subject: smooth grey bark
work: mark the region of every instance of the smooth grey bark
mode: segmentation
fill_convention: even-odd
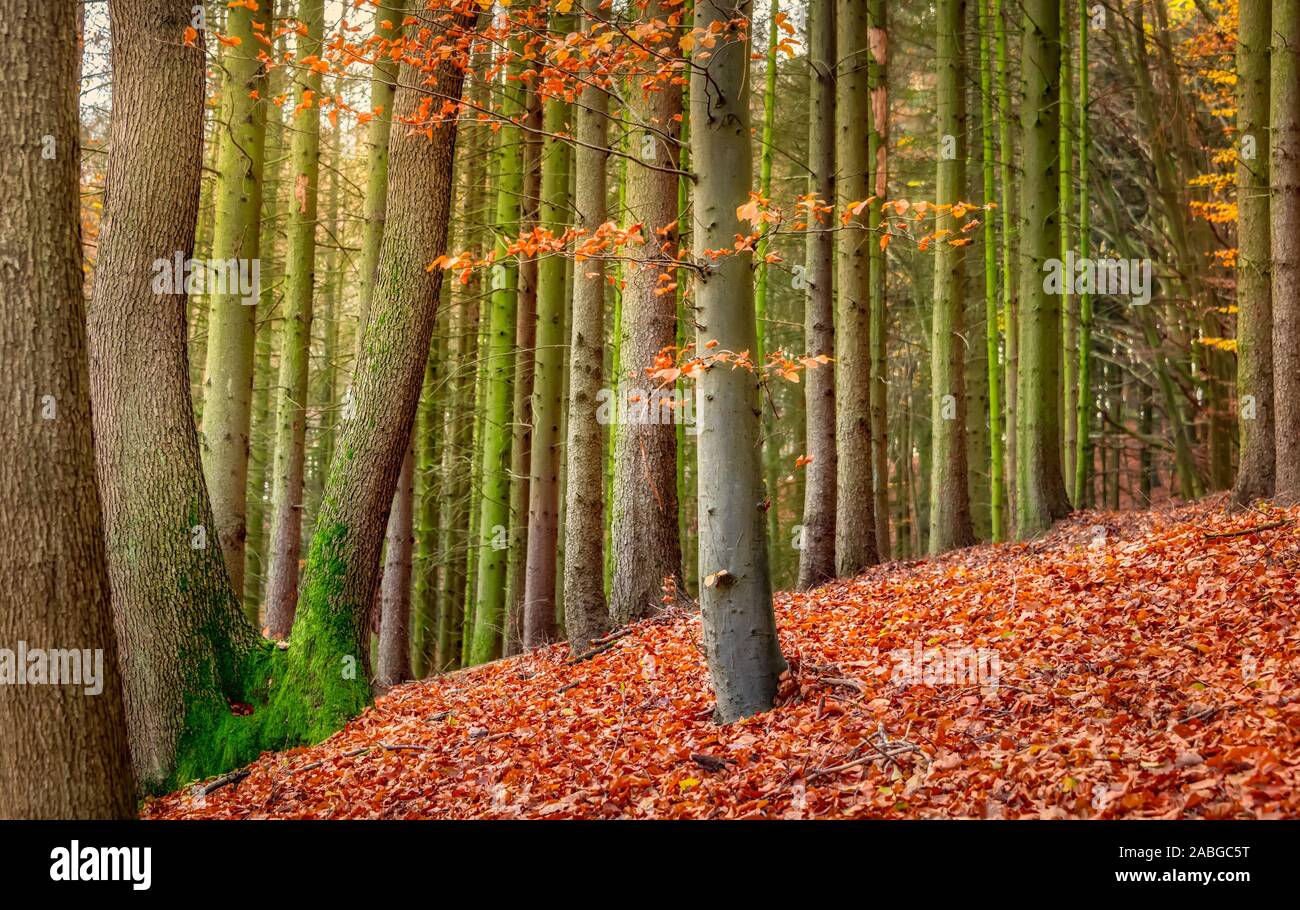
[[[414,500],[414,447],[413,439],[403,462],[386,529],[386,553],[381,585],[381,612],[378,663],[375,680],[379,686],[386,687],[411,679],[410,633]]]
[[[786,664],[779,649],[771,593],[764,508],[764,481],[761,461],[759,380],[753,371],[724,364],[705,369],[698,381],[698,496],[703,643],[717,702],[715,717],[724,724],[770,709]],[[701,270],[696,277],[697,351],[705,352],[710,341],[717,341],[716,351],[754,352],[757,336],[752,291],[752,254],[744,251],[711,260],[707,251],[732,250],[735,236],[747,232],[735,212],[748,198],[753,179],[748,82],[749,42],[731,23],[750,21],[751,1],[697,3],[693,21],[701,34],[720,27],[713,53],[693,68],[690,90],[692,160],[697,172],[693,214],[694,257]]]

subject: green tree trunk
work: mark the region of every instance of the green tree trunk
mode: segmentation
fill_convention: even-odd
[[[1089,469],[1092,463],[1090,418],[1094,407],[1091,384],[1091,354],[1093,321],[1094,317],[1092,295],[1085,291],[1079,295],[1078,359],[1077,380],[1074,474],[1071,480],[1073,487],[1073,503],[1076,508],[1087,508],[1089,504],[1087,493],[1090,488]],[[1090,23],[1087,3],[1081,1],[1079,19],[1079,100],[1077,105],[1079,158],[1079,254],[1082,259],[1089,258],[1091,251],[1090,173],[1089,86],[1089,31]]]
[[[934,313],[932,327],[932,360],[930,553],[939,553],[974,543],[967,479],[964,315],[966,292],[966,250],[942,240],[935,247]],[[963,43],[965,32],[965,0],[941,0],[938,7],[936,58],[938,143],[940,151],[936,177],[937,231],[947,230],[947,238],[959,237],[966,219],[955,218],[952,212],[966,188],[966,158]]]
[[[258,293],[259,288],[251,284],[209,294],[203,424],[201,440],[203,465],[216,523],[217,534],[235,592],[244,591],[246,507]],[[227,265],[237,261],[239,277],[249,276],[255,264],[260,274],[262,188],[266,130],[266,75],[261,44],[254,39],[254,21],[264,30],[270,19],[268,4],[253,10],[245,5],[228,10],[224,33],[241,43],[223,50],[214,225],[210,257]]]
[[[532,405],[534,433],[531,451],[527,554],[522,636],[523,649],[533,649],[554,639],[556,632],[556,596],[561,450],[563,439],[561,432],[564,373],[565,317],[567,291],[566,258],[549,254],[538,265],[538,312]],[[553,97],[544,104],[544,144],[539,225],[558,236],[568,227],[571,206],[569,188],[571,148],[559,135],[569,133],[567,104]],[[572,30],[576,17],[559,13],[552,18],[550,30],[563,36]]]
[[[296,107],[288,125],[291,130],[291,172],[293,176],[288,226],[285,307],[276,398],[276,433],[273,472],[271,549],[266,594],[266,627],[273,638],[286,638],[293,624],[297,599],[302,536],[306,409],[314,292],[317,207],[320,146],[320,114],[318,103],[323,82],[320,72],[310,67],[295,69],[293,99]],[[299,35],[297,53],[299,59],[320,54],[324,23],[323,0],[299,0],[298,19],[307,33]]]
[[[1060,35],[1059,0],[1026,0],[1024,7],[1021,64],[1022,99],[1020,118],[1023,141],[1023,177],[1021,187],[1019,358],[1018,374],[1016,533],[1021,540],[1042,533],[1070,510],[1062,473],[1059,394],[1061,321],[1059,298],[1044,288],[1045,262],[1060,258],[1058,180]]]
[[[984,259],[985,341],[989,413],[989,474],[991,539],[995,542],[1003,540],[1004,471],[1002,441],[1002,370],[1000,362],[1000,349],[997,245],[991,217],[986,223],[982,240]],[[990,0],[979,0],[979,36],[982,168],[982,189],[985,204],[994,201],[996,197],[994,146],[993,67],[991,48]]]

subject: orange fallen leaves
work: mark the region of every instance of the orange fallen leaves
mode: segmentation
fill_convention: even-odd
[[[570,665],[563,645],[393,689],[343,730],[317,746],[261,756],[246,779],[202,797],[187,789],[145,804],[146,818],[608,818],[967,817],[1024,818],[1275,817],[1300,815],[1300,573],[1300,509],[1226,517],[1217,501],[1145,513],[1084,513],[1031,544],[976,547],[935,559],[881,566],[859,578],[775,598],[781,644],[790,665],[774,710],[728,727],[716,726],[698,615],[674,609],[636,625],[593,658]],[[899,652],[962,647],[996,649],[1002,666],[997,686],[908,682],[895,672]],[[1291,523],[1240,534],[1283,518]]]

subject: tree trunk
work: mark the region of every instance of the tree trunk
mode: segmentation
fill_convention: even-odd
[[[177,284],[176,263],[189,257],[193,249],[202,157],[204,73],[203,52],[178,40],[190,18],[190,4],[178,0],[117,0],[111,10],[114,97],[104,213],[89,317],[94,432],[115,618],[126,684],[127,717],[137,778],[148,791],[205,775],[235,757],[240,745],[222,740],[222,725],[230,720],[229,701],[245,699],[247,690],[266,684],[256,665],[243,659],[261,649],[254,629],[245,621],[219,549],[194,426],[186,347],[185,288]]]
[[[1239,508],[1272,495],[1275,463],[1272,327],[1272,307],[1270,281],[1269,122],[1269,49],[1271,25],[1270,4],[1261,0],[1242,0],[1239,5],[1239,27],[1237,49],[1237,205],[1238,209],[1237,304],[1238,419],[1240,442],[1240,458],[1236,483],[1230,501]]]
[[[753,372],[722,365],[706,369],[698,381],[700,433],[698,439],[701,589],[700,594],[704,648],[717,701],[715,717],[725,724],[770,709],[785,662],[779,649],[772,605],[763,509],[759,385]],[[697,351],[703,354],[714,340],[718,349],[739,353],[756,349],[756,326],[751,303],[752,255],[742,250],[712,261],[707,251],[732,250],[735,235],[746,233],[735,212],[747,200],[752,178],[748,84],[748,41],[737,34],[734,23],[750,19],[751,3],[699,3],[693,19],[699,34],[717,28],[719,39],[711,55],[692,70],[690,98],[692,157],[698,176],[693,213],[694,258],[704,269],[697,277]],[[874,521],[865,527],[874,538]]]
[[[659,607],[665,584],[684,587],[677,489],[677,437],[674,424],[663,422],[664,409],[653,403],[656,384],[646,373],[662,350],[677,343],[676,295],[656,292],[672,277],[679,242],[677,174],[682,97],[680,88],[670,83],[649,91],[630,85],[629,110],[633,157],[626,165],[627,219],[641,224],[645,244],[625,250],[635,265],[625,269],[612,412],[648,413],[647,420],[632,419],[616,426],[612,520],[613,575],[610,599],[611,618],[617,626],[649,615]],[[645,12],[647,18],[664,17],[672,10],[661,0],[650,0]],[[681,412],[673,411],[673,421],[681,419]]]
[[[6,201],[0,212],[0,376],[10,407],[0,425],[0,447],[5,463],[0,479],[0,636],[5,648],[80,649],[83,685],[0,686],[0,728],[5,734],[0,755],[0,818],[128,818],[135,814],[135,792],[111,606],[99,496],[95,484],[79,211],[79,145],[80,5],[69,1],[4,0],[0,5],[0,106],[7,114],[0,126],[0,195]],[[185,49],[197,61],[201,52]]]
[[[556,597],[562,421],[566,294],[566,258],[550,254],[538,266],[538,312],[532,405],[534,433],[531,453],[527,552],[522,639],[523,649],[533,649],[554,639],[556,632]],[[567,133],[567,103],[555,98],[546,100],[544,109],[545,143],[542,166],[542,188],[538,224],[559,237],[568,226],[570,203],[569,187],[571,148],[558,134]],[[551,30],[563,36],[573,29],[574,16],[556,13],[551,22]]]
[[[1273,324],[1272,328],[1276,459],[1276,499],[1286,505],[1300,503],[1300,65],[1300,4],[1294,0],[1274,0],[1272,24],[1271,97],[1272,279]]]
[[[837,279],[836,360],[837,475],[836,566],[839,576],[855,576],[878,561],[873,493],[870,392],[871,388],[870,244],[879,244],[879,237],[855,228],[838,231]],[[858,0],[838,0],[837,13],[839,71],[837,77],[836,115],[837,207],[864,200],[873,192],[868,182],[870,162],[867,134],[872,112],[868,74],[870,35],[866,4]]]
[[[1025,0],[1023,17],[1021,129],[1024,143],[1021,193],[1019,355],[1016,533],[1022,540],[1046,531],[1055,520],[1068,514],[1069,506],[1062,475],[1059,388],[1061,361],[1060,299],[1044,288],[1045,262],[1060,257],[1058,186],[1055,173],[1059,163],[1059,0]]]
[[[598,395],[604,384],[604,312],[605,263],[598,250],[592,257],[576,257],[573,289],[568,420],[564,586],[565,629],[573,654],[584,652],[609,628],[603,582],[604,550],[603,428],[597,419]],[[578,243],[588,243],[606,221],[608,98],[603,88],[588,85],[575,103],[577,146],[575,157],[576,182],[575,205],[579,226],[586,234]],[[584,27],[598,18],[602,0],[584,0]]]
[[[966,293],[966,249],[941,240],[936,245],[934,311],[932,330],[932,459],[931,464],[930,553],[939,553],[974,543],[967,480],[964,314]],[[946,230],[949,238],[959,237],[965,220],[953,217],[952,208],[965,192],[965,132],[963,42],[965,31],[965,0],[941,0],[938,10],[936,62],[939,160],[936,181],[936,202],[940,213],[935,222],[936,231]]]
[[[1004,536],[1003,513],[1004,487],[1002,433],[1002,371],[1000,361],[1000,345],[997,247],[992,219],[988,219],[982,240],[984,257],[985,349],[986,358],[989,416],[989,456],[990,528],[992,541],[999,542]],[[993,66],[991,48],[989,0],[976,0],[979,4],[979,81],[981,105],[982,189],[984,204],[993,202],[996,196],[994,147]]]
[[[225,293],[210,293],[203,423],[201,439],[204,471],[212,502],[217,534],[235,592],[243,592],[246,529],[246,502],[258,288],[227,287]],[[214,221],[211,258],[223,262],[240,261],[240,275],[261,257],[261,208],[266,129],[266,72],[253,26],[256,21],[263,30],[271,20],[266,4],[253,10],[245,5],[228,10],[224,32],[241,43],[223,48],[221,97]]]
[[[1077,384],[1078,389],[1075,401],[1075,439],[1074,474],[1068,480],[1073,486],[1073,504],[1076,509],[1088,508],[1089,468],[1092,462],[1090,417],[1094,408],[1091,382],[1091,358],[1093,315],[1092,295],[1086,291],[1080,293]],[[1086,2],[1081,2],[1078,24],[1080,49],[1078,119],[1079,166],[1079,254],[1081,259],[1089,259],[1091,251],[1090,175],[1089,88],[1089,15]]]
[[[426,267],[445,252],[451,202],[456,123],[422,111],[423,85],[436,83],[439,94],[457,102],[465,74],[455,49],[465,40],[460,31],[474,22],[468,14],[448,21],[429,11],[420,11],[410,33],[426,35],[423,48],[408,38],[393,116],[408,129],[398,129],[391,138],[387,223],[377,268],[375,293],[354,380],[354,415],[343,422],[338,445],[340,456],[331,467],[306,567],[286,667],[267,712],[286,739],[314,741],[330,733],[365,706],[371,694],[364,670],[368,649],[368,621],[390,506],[408,448],[436,314],[443,271]]]
[[[871,436],[873,459],[873,501],[878,555],[881,560],[891,559],[889,523],[887,337],[887,254],[878,241],[869,243],[871,354],[872,381],[870,394]],[[876,197],[868,211],[868,227],[871,237],[877,237],[883,220],[882,205],[888,195],[888,149],[889,133],[887,5],[885,0],[870,0],[868,6],[870,58],[868,62],[868,80],[872,112],[868,143],[871,178],[871,195]]]
[[[381,614],[378,664],[375,680],[380,687],[388,687],[411,678],[410,631],[414,497],[414,439],[403,461],[385,535],[386,551],[381,587]]]
[[[808,465],[806,483],[798,587],[805,591],[835,578],[836,464],[834,367],[827,366],[808,371],[805,387]],[[814,0],[809,10],[810,112],[808,124],[810,177],[808,191],[828,205],[835,199],[835,0]],[[816,221],[810,213],[806,247],[808,289],[805,307],[805,344],[808,355],[834,357],[834,224],[829,220]]]
[[[271,551],[266,592],[266,627],[271,638],[285,639],[293,625],[299,588],[299,564],[302,540],[306,409],[314,294],[317,206],[319,166],[321,72],[309,66],[295,69],[294,110],[287,125],[292,133],[290,158],[293,181],[291,194],[284,304],[285,308],[276,399],[276,435],[273,470]],[[297,58],[320,54],[324,23],[323,0],[300,0],[296,17],[306,30],[298,36]]]

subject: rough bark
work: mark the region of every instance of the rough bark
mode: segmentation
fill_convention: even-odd
[[[564,581],[565,630],[573,653],[584,653],[608,628],[608,613],[603,584],[604,550],[604,429],[598,420],[598,394],[604,383],[604,349],[605,263],[598,253],[591,258],[577,259],[573,287],[568,420]],[[591,238],[606,221],[608,98],[603,88],[588,85],[575,103],[577,149],[575,154],[576,188],[574,201],[578,226]],[[584,0],[584,24],[596,19],[602,0]]]
[[[1272,327],[1276,457],[1275,496],[1283,504],[1300,503],[1300,64],[1300,4],[1294,0],[1275,0],[1272,13],[1271,106],[1272,269],[1271,284],[1273,311]]]
[[[855,576],[878,561],[874,508],[870,400],[871,378],[870,276],[870,246],[879,242],[878,236],[859,229],[844,229],[837,234],[836,405],[837,431],[837,487],[836,566],[839,576]],[[868,183],[870,164],[867,127],[872,114],[868,75],[870,39],[866,4],[858,0],[839,0],[837,10],[839,72],[837,76],[836,117],[837,200],[840,207],[867,199],[872,190]]]
[[[812,459],[807,465],[798,587],[805,591],[832,579],[835,573],[835,539],[836,473],[834,368],[830,366],[809,370],[805,382],[807,455]],[[808,130],[810,177],[808,191],[828,203],[835,198],[835,0],[813,0],[809,10],[810,110]],[[831,222],[811,223],[806,242],[808,289],[805,306],[805,344],[808,355],[834,357],[834,236]]]
[[[624,270],[614,395],[617,405],[633,400],[628,410],[637,414],[636,400],[649,403],[656,385],[645,373],[663,349],[677,344],[676,297],[658,293],[661,275],[672,273],[680,236],[678,227],[678,179],[671,170],[678,166],[681,104],[681,89],[669,83],[650,93],[631,85],[628,101],[633,159],[626,162],[627,223],[641,223],[645,243],[626,251],[636,262]],[[677,435],[672,421],[664,423],[662,409],[647,408],[651,419],[619,423],[615,434],[611,540],[613,569],[610,603],[612,620],[617,626],[649,615],[659,607],[666,579],[681,588],[683,581],[677,486]],[[651,0],[645,11],[647,16],[665,16],[663,0]],[[641,166],[641,153],[652,147],[653,154]]]
[[[71,0],[3,0],[0,9],[0,108],[6,112],[0,127],[0,297],[0,378],[9,404],[0,423],[0,577],[0,640],[5,648],[85,649],[82,655],[100,654],[99,693],[90,685],[0,685],[0,818],[125,818],[134,815],[135,790],[129,750],[93,454],[80,228],[79,175],[79,5]],[[83,670],[94,673],[93,659]]]
[[[246,755],[239,743],[218,741],[223,719],[229,719],[229,703],[266,682],[244,658],[261,651],[254,629],[245,621],[221,554],[202,471],[190,395],[184,292],[156,281],[157,263],[191,256],[198,203],[203,132],[204,65],[201,47],[185,47],[180,38],[191,17],[191,4],[182,0],[117,0],[111,9],[114,94],[102,229],[88,318],[96,457],[117,635],[122,656],[128,724],[137,779],[147,791],[212,772],[212,768]]]
[[[1273,414],[1273,376],[1269,175],[1270,138],[1269,124],[1271,4],[1262,0],[1243,0],[1239,5],[1239,27],[1237,49],[1237,205],[1238,209],[1237,306],[1238,417],[1241,455],[1231,502],[1240,507],[1273,494],[1275,448]]]
[[[929,552],[938,553],[974,543],[967,476],[964,312],[966,304],[966,249],[940,240],[936,245],[934,307],[932,327],[932,438],[930,532]],[[940,0],[936,47],[938,146],[954,149],[951,157],[940,154],[937,166],[936,201],[941,213],[935,220],[936,230],[946,230],[948,238],[959,236],[963,222],[952,215],[952,207],[960,201],[966,186],[966,163],[963,39],[965,34],[965,0]]]

